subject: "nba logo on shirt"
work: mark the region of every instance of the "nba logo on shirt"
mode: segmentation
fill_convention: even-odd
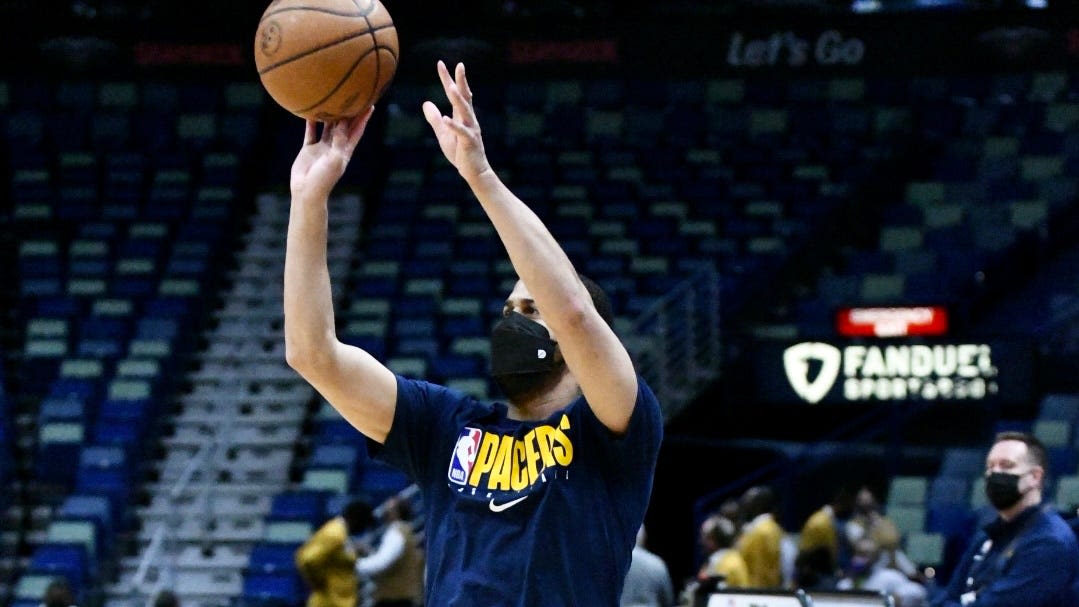
[[[449,481],[462,485],[466,483],[475,461],[482,433],[480,429],[465,427],[462,431],[456,443],[448,472]]]

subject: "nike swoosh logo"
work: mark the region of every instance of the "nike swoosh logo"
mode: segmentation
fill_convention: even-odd
[[[489,502],[489,507],[492,512],[501,512],[510,508],[528,498],[530,496],[526,495],[502,504],[496,504],[493,499]]]

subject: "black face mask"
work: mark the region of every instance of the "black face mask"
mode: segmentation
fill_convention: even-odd
[[[1021,475],[1002,472],[992,472],[986,478],[985,493],[989,503],[998,510],[1006,510],[1016,505],[1022,499],[1022,494],[1019,489],[1019,482]]]
[[[518,313],[511,313],[499,321],[492,330],[491,345],[491,371],[494,381],[509,400],[513,401],[543,388],[560,371],[561,363],[555,361],[556,342],[550,339],[550,333],[546,328]]]

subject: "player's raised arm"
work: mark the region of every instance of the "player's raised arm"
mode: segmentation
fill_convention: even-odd
[[[537,215],[508,189],[491,168],[486,155],[463,64],[458,64],[452,77],[445,64],[439,61],[438,73],[452,108],[452,115],[445,117],[431,101],[424,104],[424,114],[435,133],[443,152],[468,184],[494,226],[508,253],[515,270],[530,293],[538,313],[557,342],[567,365],[597,417],[612,431],[621,432],[626,429],[634,406],[637,390],[636,375],[629,355],[611,328],[595,309],[591,297],[564,251]]]
[[[382,442],[391,427],[396,400],[396,381],[391,371],[363,350],[341,343],[336,337],[330,278],[327,264],[328,202],[331,191],[343,174],[373,112],[373,108],[358,117],[325,124],[320,135],[315,121],[307,121],[304,143],[293,164],[290,183],[292,198],[288,231],[284,275],[284,304],[286,355],[288,363],[319,391],[351,424],[371,439]]]

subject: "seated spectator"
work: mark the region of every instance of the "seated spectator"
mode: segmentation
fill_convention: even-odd
[[[734,523],[736,530],[736,535],[740,535],[742,526],[745,521],[742,510],[742,498],[738,499],[730,498],[721,503],[717,513]]]
[[[647,549],[646,544],[647,536],[643,524],[638,533],[629,568],[624,585],[619,607],[674,607],[674,592],[673,585],[666,562],[659,556]]]
[[[931,602],[934,607],[979,607],[992,605],[1030,607],[1055,607],[1079,605],[1079,547],[1075,534],[1054,508],[1042,501],[1048,459],[1044,445],[1032,435],[1019,432],[1004,432],[997,435],[986,458],[985,495],[998,516],[976,533],[943,592]]]
[[[910,578],[920,582],[924,581],[924,577],[915,565],[904,552],[901,545],[902,536],[894,522],[881,511],[879,501],[869,487],[862,487],[856,494],[854,512],[846,527],[848,539],[852,545],[864,538],[869,538],[879,547],[882,564],[897,569]]]
[[[74,593],[68,581],[63,578],[56,578],[47,585],[42,596],[42,607],[74,607],[76,604]]]
[[[374,521],[373,510],[369,504],[361,500],[354,500],[347,504],[340,515],[333,517],[325,523],[306,541],[295,552],[295,561],[298,571],[310,590],[307,602],[307,607],[357,607],[359,595],[359,581],[355,566],[358,555],[364,548],[353,540],[372,526]]]
[[[407,500],[395,496],[388,499],[383,508],[382,519],[384,526],[379,537],[378,544],[374,551],[357,559],[355,566],[357,574],[364,580],[370,581],[373,588],[374,607],[414,607],[423,603],[425,557],[420,539],[413,524],[413,510]]]
[[[706,557],[705,561],[699,570],[698,580],[702,581],[717,577],[723,578],[719,586],[732,588],[747,587],[751,584],[748,569],[742,554],[734,548],[736,537],[736,529],[734,523],[719,514],[708,517],[701,523],[699,540]]]
[[[719,513],[708,516],[699,527],[698,541],[704,556],[704,561],[698,570],[696,577],[688,581],[680,594],[679,605],[698,607],[706,604],[711,593],[718,589],[748,587],[749,581],[749,574],[743,557],[734,547],[738,534],[736,524],[726,517]]]
[[[775,493],[770,487],[758,486],[749,489],[743,496],[740,510],[744,513],[746,521],[736,544],[736,548],[745,561],[748,571],[749,579],[748,586],[756,588],[777,588],[783,586],[782,559],[782,545],[785,532],[775,519]]]
[[[177,594],[170,590],[161,590],[155,598],[153,605],[155,607],[180,607],[180,602]]]
[[[800,551],[795,559],[794,587],[808,591],[816,590],[821,591],[833,591],[837,589],[838,577],[831,551],[825,545]]]
[[[831,555],[833,564],[839,569],[844,569],[849,563],[851,551],[849,539],[846,530],[846,525],[853,513],[855,493],[851,487],[843,486],[835,494],[831,502],[823,506],[812,514],[806,521],[801,530],[799,541],[799,552],[807,552],[820,547],[827,549]]]
[[[896,607],[923,607],[927,597],[927,589],[921,584],[911,580],[902,572],[886,564],[881,547],[872,538],[864,537],[855,542],[850,565],[836,585],[839,590],[868,590],[885,593],[893,597]]]

